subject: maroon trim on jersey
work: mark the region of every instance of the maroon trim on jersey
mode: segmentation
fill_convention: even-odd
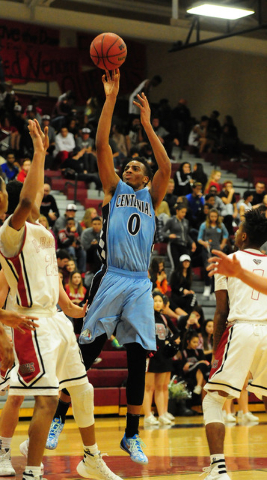
[[[14,344],[19,363],[18,377],[21,384],[26,387],[30,387],[40,379],[45,373],[43,362],[40,353],[36,331],[31,331],[25,330],[25,334],[22,334],[16,330],[14,330]]]
[[[241,252],[249,254],[254,256],[265,257],[267,256],[266,254],[252,252],[245,250],[240,250]]]
[[[228,326],[224,332],[222,336],[216,351],[209,377],[209,381],[211,380],[213,376],[217,376],[215,375],[223,370],[223,368],[224,364],[227,358],[228,352],[230,345],[231,337],[232,339],[233,326]]]

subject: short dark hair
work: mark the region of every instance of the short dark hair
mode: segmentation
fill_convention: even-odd
[[[63,259],[67,258],[69,260],[71,259],[71,255],[69,254],[67,250],[63,249],[59,249],[56,251],[56,255],[57,259],[63,260]]]
[[[252,245],[259,247],[267,241],[267,220],[266,215],[267,209],[264,205],[254,209],[248,210],[244,215],[245,218],[243,222],[243,229],[247,234],[248,237],[251,244]]]
[[[246,200],[249,196],[253,196],[253,192],[252,192],[248,190],[246,190],[243,195],[243,199]]]
[[[186,208],[188,208],[186,204],[182,202],[178,202],[174,207],[175,207],[175,210],[180,210],[184,208],[188,209]]]
[[[101,221],[102,223],[102,221],[101,217],[97,216],[93,218],[91,222],[92,223],[95,221]]]
[[[145,167],[145,175],[149,177],[149,181],[151,181],[153,178],[153,173],[151,168],[149,164],[145,158],[143,157],[136,157],[132,159],[125,165],[125,167],[132,161],[136,161],[143,164]]]
[[[23,183],[16,180],[13,180],[6,185],[6,189],[8,194],[8,209],[7,214],[9,215],[13,214],[19,203],[20,199],[20,195],[23,185]]]

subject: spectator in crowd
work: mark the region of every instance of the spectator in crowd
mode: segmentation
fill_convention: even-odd
[[[65,285],[65,290],[68,296],[74,304],[79,305],[84,299],[86,293],[86,289],[83,285],[83,281],[80,272],[79,272],[75,270],[70,273],[68,284]]]
[[[204,190],[208,180],[206,173],[204,172],[202,163],[198,162],[196,163],[195,163],[193,167],[193,171],[191,175],[192,179],[196,182],[200,182],[202,185],[202,190]]]
[[[220,194],[220,198],[221,198],[224,204],[224,208],[221,210],[221,214],[224,218],[224,223],[230,235],[234,235],[233,226],[233,220],[237,218],[238,214],[235,192],[232,181],[227,181],[223,183],[223,188]]]
[[[12,151],[16,151],[19,150],[19,144],[20,136],[16,127],[11,124],[11,117],[7,110],[1,119],[1,131],[2,137],[4,134],[4,138],[6,145],[7,143],[7,148],[10,147]]]
[[[187,101],[184,99],[180,99],[177,105],[172,112],[173,121],[175,125],[175,130],[179,139],[181,148],[181,152],[179,158],[182,158],[182,151],[186,144],[187,145],[191,124],[191,116],[189,108],[187,106]]]
[[[177,196],[173,194],[175,186],[175,183],[173,178],[170,178],[167,189],[166,194],[164,198],[164,202],[165,201],[168,203],[171,215],[174,215],[175,213],[175,206],[177,202]]]
[[[82,155],[82,151],[72,157],[66,158],[60,166],[65,178],[74,179],[76,175],[78,181],[79,180],[86,182],[88,187],[91,182],[94,182],[98,190],[101,190],[102,186],[97,170],[96,160],[95,156],[90,153]]]
[[[61,229],[58,234],[58,244],[59,248],[66,249],[72,257],[76,259],[76,261],[79,271],[83,273],[86,271],[86,253],[81,244],[80,237],[79,232],[78,234],[76,223],[74,218],[68,218],[66,222],[65,228]]]
[[[164,145],[166,151],[170,159],[172,156],[172,150],[174,145],[178,146],[179,144],[179,140],[169,132],[162,126],[160,124],[159,116],[155,116],[152,120],[152,125],[155,132],[158,137],[163,145]]]
[[[128,134],[126,136],[126,144],[128,153],[130,154],[130,152],[131,148],[136,147],[139,151],[142,146],[143,146],[145,142],[144,137],[144,133],[140,120],[140,118],[133,118],[131,124]]]
[[[266,193],[266,187],[264,182],[260,182],[260,181],[256,183],[255,187],[255,191],[253,191],[253,198],[252,203],[251,201],[252,206],[260,205],[263,201],[263,199]]]
[[[148,274],[151,281],[153,285],[152,287],[153,291],[155,288],[159,290],[163,295],[167,293],[168,289],[168,284],[166,272],[165,273],[164,261],[159,258],[155,257],[156,258],[152,258]]]
[[[59,97],[52,114],[52,123],[53,127],[57,130],[60,130],[62,126],[63,126],[67,125],[68,121],[69,117],[70,118],[74,103],[75,99],[75,94],[71,91],[69,91],[64,93]]]
[[[45,182],[44,187],[44,194],[40,208],[40,213],[46,217],[47,217],[50,226],[53,227],[53,226],[58,217],[59,219],[59,212],[56,201],[53,195],[51,195],[51,188],[49,184]]]
[[[188,203],[188,208],[190,208],[195,228],[198,228],[200,224],[200,219],[199,217],[202,211],[205,201],[204,197],[202,193],[202,184],[199,182],[195,182],[192,186],[192,193],[191,193],[187,195],[186,196]]]
[[[243,199],[242,199],[237,203],[238,215],[238,216],[241,222],[244,218],[244,213],[252,208],[252,204],[251,203],[253,200],[253,192],[248,190],[246,190],[243,194]]]
[[[228,232],[225,225],[221,221],[221,217],[216,209],[211,209],[209,213],[205,222],[201,224],[198,235],[198,242],[202,247],[202,255],[204,268],[204,272],[205,286],[203,294],[204,297],[214,297],[214,282],[213,278],[209,277],[206,268],[208,265],[208,259],[213,249],[221,250],[222,251],[226,245],[228,237]]]
[[[75,147],[75,140],[73,134],[69,132],[67,127],[66,126],[62,126],[59,133],[56,135],[55,140],[55,149],[53,152],[53,156],[58,160],[60,164],[64,162],[74,151]]]
[[[98,215],[92,219],[92,226],[84,230],[83,231],[81,237],[81,244],[83,248],[86,252],[87,260],[90,266],[90,272],[95,273],[99,270],[102,264],[100,257],[98,254],[98,246],[100,238],[100,234],[102,229],[102,220]]]
[[[168,255],[172,266],[172,271],[176,268],[179,262],[180,257],[183,253],[189,255],[190,249],[193,253],[196,249],[196,244],[192,239],[189,234],[189,222],[185,218],[186,213],[188,209],[181,203],[176,204],[176,215],[170,218],[167,222],[163,227],[161,232],[164,240],[165,241],[169,242],[167,248]]]
[[[125,135],[123,135],[119,126],[115,124],[112,125],[111,134],[111,138],[115,143],[118,150],[120,154],[120,159],[122,155],[123,158],[127,157],[127,150],[126,139]]]
[[[213,347],[213,331],[214,323],[212,319],[208,319],[204,322],[203,327],[202,333],[203,345],[203,349],[205,357],[205,359],[209,361],[211,363],[212,359]]]
[[[182,353],[182,363],[185,380],[186,379],[188,387],[197,395],[200,395],[208,377],[210,369],[210,364],[205,358],[203,350],[198,348],[199,340],[198,334],[193,330],[188,330],[185,335],[183,340]]]
[[[199,305],[195,305],[191,313],[185,315],[181,315],[178,321],[178,327],[181,332],[181,337],[183,340],[185,333],[189,330],[193,330],[200,334],[202,330],[204,322],[205,322],[204,313],[202,307]]]
[[[139,84],[132,93],[129,98],[129,104],[128,113],[132,115],[139,115],[140,111],[139,113],[138,107],[132,102],[137,100],[137,95],[142,93],[143,92],[146,96],[149,102],[149,98],[151,89],[156,87],[162,82],[162,78],[158,75],[156,75],[151,79],[146,79]]]
[[[81,135],[76,138],[76,145],[77,151],[82,151],[83,149],[85,153],[90,153],[92,150],[93,145],[94,147],[94,142],[93,138],[90,137],[91,131],[89,128],[82,128],[81,133]]]
[[[6,163],[1,164],[2,173],[3,173],[7,181],[7,182],[15,179],[19,171],[19,165],[16,161],[15,156],[13,152],[8,152],[6,155]]]
[[[66,270],[68,273],[68,277],[66,277],[66,284],[70,283],[69,282],[69,278],[71,273],[75,271],[79,271],[77,270],[77,266],[74,259],[72,258],[71,257],[66,266]]]
[[[166,357],[164,351],[167,338],[171,337],[175,343],[179,344],[180,342],[179,332],[170,319],[162,314],[163,306],[163,299],[161,294],[157,292],[153,293],[154,303],[154,308],[156,335],[157,350],[153,357],[149,358],[148,361],[145,380],[145,389],[143,405],[145,415],[144,420],[144,426],[156,425],[160,424],[165,425],[171,425],[172,421],[174,417],[168,413],[168,388],[172,367],[172,359]],[[151,411],[153,392],[159,417],[157,421]]]
[[[161,225],[163,225],[168,221],[171,216],[168,204],[167,202],[163,200],[160,204],[156,212],[157,219],[159,220]]]
[[[70,254],[64,249],[57,249],[56,252],[57,262],[59,270],[60,271],[62,272],[63,276],[63,282],[65,285],[67,278],[68,280],[69,273],[66,268],[66,267],[68,263],[71,258]]]
[[[53,230],[55,234],[56,238],[58,236],[58,232],[66,227],[67,219],[69,218],[73,218],[75,219],[76,211],[77,213],[77,208],[75,204],[68,204],[65,212],[64,216],[60,216],[56,221],[54,225]],[[79,235],[81,235],[82,231],[82,227],[80,226],[79,222],[75,220],[75,222],[76,229]]]
[[[224,204],[221,198],[219,197],[217,187],[214,185],[209,188],[210,193],[205,196],[205,200],[214,208],[215,208],[219,211],[220,215],[223,208],[224,208]],[[213,195],[214,199],[213,201],[212,197]]]
[[[85,210],[83,218],[80,224],[83,230],[92,226],[92,220],[97,216],[98,216],[97,210],[93,207],[90,207]]]
[[[51,126],[51,121],[50,123],[51,118],[50,115],[45,114],[42,118],[42,128],[48,127],[49,146],[49,149],[53,146],[55,145],[55,130],[53,126]]]
[[[189,163],[187,162],[183,162],[180,166],[180,167],[175,174],[174,180],[175,182],[174,194],[178,196],[185,196],[190,193],[192,192],[192,190],[191,186],[193,182],[191,175],[191,167]]]
[[[40,224],[44,226],[47,230],[49,230],[52,235],[54,236],[55,240],[55,246],[57,249],[57,239],[55,237],[53,230],[50,228],[48,220],[46,216],[42,215],[41,214],[38,220]]]
[[[229,115],[227,115],[224,120],[224,122],[221,133],[219,145],[219,152],[226,154],[234,158],[234,159],[240,157],[240,142],[238,136],[238,132],[236,126],[234,125],[233,118]]]
[[[195,292],[192,289],[192,279],[191,260],[190,255],[184,254],[179,257],[179,262],[176,266],[175,270],[172,272],[170,280],[171,293],[170,300],[170,305],[171,309],[175,311],[180,308],[190,314],[196,304],[197,304]]]
[[[31,161],[29,158],[25,158],[23,161],[21,169],[17,176],[17,180],[23,183],[24,183],[25,180],[31,166]]]
[[[218,148],[220,140],[221,132],[221,127],[220,123],[218,119],[220,115],[220,114],[217,110],[213,110],[209,118],[207,129],[207,139],[210,141],[213,148]]]
[[[221,171],[216,169],[214,169],[211,173],[207,183],[205,187],[204,193],[206,194],[210,193],[210,189],[213,185],[214,186],[217,188],[217,192],[221,192],[222,188],[221,183],[220,185],[219,181],[221,177]]]

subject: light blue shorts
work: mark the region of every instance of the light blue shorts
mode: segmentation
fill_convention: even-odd
[[[128,343],[139,343],[145,349],[151,351],[156,350],[156,343],[155,326],[153,300],[151,292],[152,288],[152,284],[147,275],[147,272],[132,272],[123,270],[113,267],[108,267],[108,269],[103,268],[94,278],[91,293],[93,299],[85,317],[83,327],[79,341],[82,344],[91,343],[97,337],[106,333],[108,338],[114,333],[120,344],[124,345]]]

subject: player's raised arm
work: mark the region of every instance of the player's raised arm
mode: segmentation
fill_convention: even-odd
[[[171,173],[171,163],[169,159],[165,149],[161,142],[157,136],[152,126],[150,121],[151,113],[149,103],[144,93],[140,94],[142,95],[137,95],[138,100],[133,102],[140,110],[140,116],[141,122],[144,128],[148,138],[158,165],[158,169],[153,178],[151,187],[150,191],[153,202],[153,205],[155,209],[159,206],[165,195],[169,181]]]
[[[232,258],[230,258],[222,252],[215,250],[211,250],[217,257],[212,257],[208,260],[210,264],[207,268],[210,277],[217,273],[230,277],[235,277],[239,279],[243,282],[259,292],[267,295],[267,281],[266,277],[262,277],[254,273],[244,269],[234,254]]]
[[[37,193],[39,190],[40,185],[43,180],[44,176],[45,148],[42,139],[35,121],[29,120],[28,128],[33,142],[34,150],[34,154],[31,166],[24,183],[20,196],[20,201],[12,217],[10,226],[16,230],[20,230],[33,209]]]
[[[97,160],[99,173],[105,195],[104,204],[109,201],[120,179],[116,173],[114,167],[113,157],[111,148],[109,144],[109,138],[113,113],[119,89],[120,74],[119,69],[112,71],[112,77],[108,71],[102,77],[106,98],[101,114],[98,125],[96,137],[96,142]]]

